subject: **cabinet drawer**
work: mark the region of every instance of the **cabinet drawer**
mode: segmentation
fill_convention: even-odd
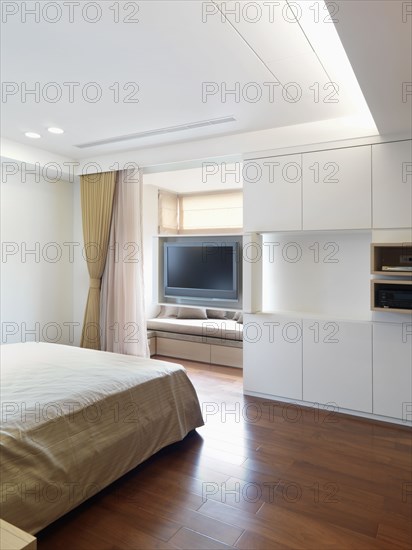
[[[243,368],[243,348],[228,347],[217,345],[211,345],[211,362],[212,364]]]
[[[202,362],[210,363],[210,345],[201,343],[157,337],[157,354],[160,355],[185,359]]]

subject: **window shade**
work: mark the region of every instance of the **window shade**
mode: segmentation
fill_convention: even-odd
[[[178,209],[179,205],[178,196],[179,195],[163,191],[159,191],[158,200],[158,205],[159,209],[158,216],[158,222],[159,226],[158,228],[159,234],[174,234],[178,233]]]
[[[190,233],[205,230],[240,230],[243,226],[243,196],[242,191],[234,191],[230,192],[205,194],[179,195],[179,233]]]

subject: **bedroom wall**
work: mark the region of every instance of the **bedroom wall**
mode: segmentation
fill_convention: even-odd
[[[153,268],[153,237],[157,236],[158,230],[158,188],[149,184],[143,184],[143,247],[144,269],[144,278],[145,286],[144,290],[145,296],[145,308],[146,318],[153,318],[158,314],[159,308],[153,300],[153,289],[156,279]]]
[[[81,331],[89,286],[89,278],[86,261],[81,251],[83,250],[83,236],[80,191],[80,181],[76,181],[73,185],[73,241],[79,246],[76,246],[75,260],[72,265],[73,289],[73,320],[75,327],[74,345],[80,346]]]
[[[72,242],[73,218],[73,207],[72,184],[65,181],[53,182],[51,178],[46,179],[39,173],[28,173],[19,171],[12,175],[2,170],[1,193],[1,225],[2,247],[1,286],[1,315],[2,343],[39,340],[66,344],[70,343],[70,324],[72,320],[72,302],[73,282],[69,251],[71,246],[65,244]]]

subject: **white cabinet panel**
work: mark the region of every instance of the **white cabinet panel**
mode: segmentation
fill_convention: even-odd
[[[294,318],[283,318],[265,314],[261,315],[244,315],[243,363],[244,375],[244,391],[255,392],[294,399],[302,400],[302,330],[301,321]]]
[[[400,324],[375,323],[373,327],[373,413],[405,420],[412,420],[412,322]]]
[[[268,158],[257,160],[245,161],[243,166],[244,232],[284,230],[302,230],[301,211],[301,183],[302,179],[301,162],[301,154]]]
[[[408,141],[373,145],[372,150],[373,203],[373,228],[403,228],[412,226],[412,141]]]
[[[302,154],[303,171],[303,230],[340,229],[366,229],[371,227],[371,146],[362,146],[343,149],[331,150]]]
[[[372,412],[372,326],[368,323],[344,322],[332,321],[304,320],[303,339],[303,399],[312,402],[336,404],[338,408],[344,408],[366,412]]]

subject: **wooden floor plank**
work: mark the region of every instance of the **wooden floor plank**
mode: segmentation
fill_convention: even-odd
[[[157,495],[155,499],[151,494],[144,491],[139,491],[135,498],[134,504],[150,512],[159,516],[170,520],[196,532],[217,540],[227,545],[233,545],[243,533],[243,529],[225,523],[218,520],[214,520],[196,511],[174,505],[172,506],[170,500],[162,496]]]
[[[233,547],[229,546],[209,537],[207,537],[189,529],[183,527],[171,540],[170,542],[177,545],[177,547],[186,550],[228,550]]]
[[[205,417],[205,426],[182,442],[169,446],[38,535],[38,550],[94,550],[203,548],[274,549],[347,550],[412,548],[412,431],[401,427],[291,404],[285,404],[243,395],[241,370],[186,361],[171,360],[184,365],[198,393]]]
[[[251,550],[249,549],[258,550],[288,550],[292,547],[289,547],[284,544],[278,543],[273,540],[259,534],[255,532],[246,530],[243,534],[238,540],[235,546],[241,550]]]
[[[393,548],[408,549],[410,550],[412,538],[412,524],[409,518],[402,517],[393,512],[389,512],[384,515],[380,521],[377,536],[378,540],[383,541],[389,546]]]

